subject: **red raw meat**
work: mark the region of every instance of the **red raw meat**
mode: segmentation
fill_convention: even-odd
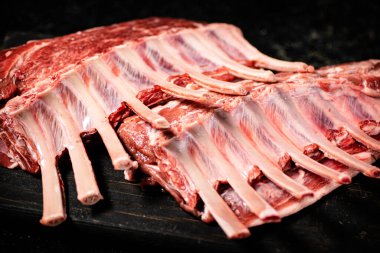
[[[41,171],[42,176],[44,209],[41,224],[57,225],[66,219],[63,190],[56,161],[66,149],[69,153],[73,167],[79,200],[86,205],[94,204],[102,198],[81,138],[98,132],[108,151],[115,169],[124,171],[127,180],[132,180],[139,163],[143,171],[172,194],[181,206],[207,222],[216,220],[230,239],[249,236],[248,227],[267,222],[273,222],[293,213],[314,202],[340,185],[351,182],[351,177],[361,172],[370,177],[380,177],[379,169],[371,165],[379,156],[380,115],[379,60],[372,60],[321,68],[315,72],[313,67],[301,62],[286,62],[264,55],[246,41],[237,27],[226,24],[207,24],[178,19],[162,18],[151,18],[96,28],[56,38],[30,42],[18,47],[0,51],[0,99],[6,102],[0,113],[0,164],[8,168],[19,167],[33,173]],[[132,161],[123,144],[136,160]],[[263,68],[278,71],[276,74]]]

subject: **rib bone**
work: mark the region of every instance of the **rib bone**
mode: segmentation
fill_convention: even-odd
[[[43,159],[41,163],[42,186],[43,190],[43,214],[40,223],[49,226],[56,226],[66,220],[66,214],[64,204],[64,197],[62,191],[59,173],[56,167],[56,159],[50,155],[51,151],[55,149],[51,144],[52,142],[49,135],[43,135],[32,115],[31,111],[23,111],[19,116],[26,126],[25,129],[30,132],[33,137],[35,142],[39,147],[38,151],[41,158]]]
[[[78,74],[72,72],[67,78],[62,81],[64,85],[70,88],[78,99],[83,103],[88,110],[88,112],[93,122],[93,125],[100,135],[108,151],[112,161],[114,168],[118,170],[124,170],[129,171],[131,168],[136,169],[137,167],[137,162],[132,162],[129,156],[125,151],[116,134],[113,129],[109,124],[107,116],[97,102],[93,98],[86,88],[84,83]],[[131,176],[127,179],[131,180]]]
[[[275,220],[273,221],[278,221],[279,218],[274,209],[257,194],[257,193],[248,183],[236,170],[233,164],[232,165],[228,163],[215,146],[205,130],[201,125],[193,127],[190,131],[190,135],[194,136],[194,141],[198,144],[201,151],[205,153],[205,155],[212,158],[212,162],[215,163],[215,167],[218,168],[237,193],[245,202],[252,212],[256,214],[261,219],[268,221]],[[205,165],[201,166],[204,167]]]
[[[249,230],[241,223],[227,205],[209,183],[206,178],[197,167],[191,157],[187,150],[186,143],[180,140],[173,140],[166,144],[166,149],[175,159],[177,166],[187,174],[188,174],[191,179],[199,190],[199,194],[207,207],[215,219],[224,231],[228,238],[241,238],[249,236],[250,234]]]
[[[337,182],[342,183],[350,183],[351,181],[350,177],[344,173],[340,173],[315,161],[302,153],[283,135],[276,131],[273,127],[267,120],[259,106],[253,100],[249,100],[243,108],[248,108],[243,113],[249,117],[253,117],[249,120],[246,120],[245,123],[250,125],[246,126],[254,131],[257,127],[253,124],[262,124],[263,128],[272,136],[272,140],[275,140],[277,145],[280,147],[283,152],[288,152],[292,159],[297,163],[302,166],[306,169],[316,174],[326,178],[331,179]]]
[[[85,205],[92,205],[99,201],[102,197],[99,191],[92,169],[91,163],[87,155],[80,136],[80,132],[73,119],[70,115],[62,100],[60,98],[60,94],[55,90],[47,90],[43,98],[50,108],[56,112],[58,119],[65,128],[65,141],[71,160],[73,168],[75,179],[78,196],[78,200]]]
[[[169,124],[166,119],[159,115],[155,113],[146,106],[138,99],[134,96],[136,95],[130,88],[131,85],[125,80],[124,80],[118,76],[115,76],[104,61],[100,59],[98,59],[89,62],[90,67],[93,67],[97,73],[102,74],[107,81],[112,85],[114,85],[117,91],[121,96],[124,102],[126,102],[129,107],[138,115],[146,121],[150,123],[154,128],[161,129],[165,129],[169,127]]]
[[[241,131],[241,130],[236,127],[229,115],[219,110],[216,114],[221,123],[236,141],[238,141],[244,149],[246,149],[249,154],[251,154],[252,163],[257,165],[265,176],[273,182],[290,193],[297,198],[301,198],[313,195],[312,191],[299,184],[288,177],[282,172],[278,165],[272,163],[262,154],[254,147],[252,143],[248,141]]]
[[[246,95],[247,91],[240,84],[223,81],[212,78],[201,73],[201,69],[196,66],[189,64],[176,54],[174,49],[167,44],[157,39],[155,40],[150,40],[147,44],[148,47],[152,48],[162,56],[166,61],[170,61],[171,64],[185,73],[186,73],[200,85],[212,91],[218,92],[220,93],[234,95]]]

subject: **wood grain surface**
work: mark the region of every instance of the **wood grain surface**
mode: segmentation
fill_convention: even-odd
[[[223,251],[244,251],[251,246],[282,252],[290,252],[296,249],[301,249],[306,251],[340,249],[352,250],[353,248],[374,249],[380,247],[380,219],[378,213],[380,209],[379,181],[361,175],[355,178],[352,184],[341,187],[315,204],[290,217],[286,218],[279,224],[268,224],[251,229],[252,237],[239,241],[229,241],[216,224],[207,225],[181,210],[176,203],[168,194],[164,194],[157,190],[142,190],[139,184],[125,181],[121,172],[114,171],[103,144],[97,139],[86,147],[88,151],[104,200],[92,207],[83,206],[77,201],[73,175],[68,157],[63,157],[59,165],[65,185],[67,201],[68,220],[59,228],[45,228],[38,223],[42,208],[41,180],[38,175],[33,175],[18,169],[14,170],[0,169],[0,224],[5,228],[15,226],[22,233],[33,234],[36,229],[41,234],[47,233],[51,237],[70,236],[66,233],[78,236],[88,233],[95,234],[89,241],[100,236],[103,240],[108,237],[118,238],[122,241],[144,242],[153,247],[152,245],[177,247],[184,245],[188,247],[209,247]],[[119,244],[112,243],[114,248]]]

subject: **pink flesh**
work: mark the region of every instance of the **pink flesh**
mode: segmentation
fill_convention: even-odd
[[[92,205],[99,201],[102,197],[97,186],[95,178],[92,169],[91,163],[86,153],[84,146],[80,137],[80,130],[76,125],[76,124],[67,107],[64,106],[64,101],[57,100],[60,96],[58,91],[52,90],[52,91],[45,93],[42,98],[46,103],[54,112],[57,117],[57,121],[62,125],[62,129],[64,129],[64,145],[68,150],[73,167],[76,185],[78,196],[78,200],[87,205]]]
[[[215,219],[224,231],[228,238],[242,238],[250,235],[249,231],[237,218],[218,194],[208,182],[204,175],[197,167],[191,158],[191,156],[188,152],[188,147],[186,147],[186,142],[179,140],[173,140],[166,145],[167,152],[172,153],[178,168],[186,172],[199,190],[199,195],[207,206]]]
[[[349,63],[324,67],[318,70],[318,74],[325,77],[338,79],[343,81],[343,83],[349,83],[356,86],[361,87],[361,91],[366,95],[376,97],[380,97],[380,61],[375,59],[365,61]]]
[[[83,104],[88,109],[88,113],[93,123],[93,127],[98,131],[105,145],[113,163],[114,168],[118,170],[127,170],[130,168],[137,168],[137,163],[131,161],[129,155],[125,151],[123,147],[116,134],[111,126],[108,121],[108,117],[100,106],[97,102],[91,95],[86,88],[85,84],[82,80],[78,74],[72,74],[63,81],[64,85],[70,88],[71,90]]]
[[[292,93],[292,96],[296,97],[299,105],[298,109],[303,111],[304,115],[317,115],[320,117],[307,117],[311,122],[313,124],[318,124],[321,131],[325,133],[328,128],[334,129],[338,129],[343,126],[355,139],[369,148],[375,151],[380,151],[380,142],[364,133],[358,126],[351,123],[351,122],[355,122],[355,118],[350,117],[350,114],[341,115],[333,104],[326,100],[322,97],[324,92],[317,88],[309,88],[307,92],[309,96],[302,95],[307,93],[305,93],[300,86],[297,90]],[[341,100],[344,100],[345,98],[344,94],[341,94]],[[307,111],[314,111],[314,113],[307,113]],[[337,107],[340,104],[335,103]],[[380,120],[378,117],[377,120]]]
[[[249,101],[243,106],[241,106],[236,109],[233,117],[239,119],[249,137],[257,142],[265,153],[269,155],[275,153],[277,148],[277,156],[272,156],[272,162],[278,162],[279,157],[283,157],[285,153],[288,153],[293,161],[297,164],[314,173],[323,177],[328,178],[340,183],[349,183],[351,178],[344,174],[343,174],[324,166],[305,155],[292,144],[290,140],[280,133],[270,124],[257,103],[253,101]],[[274,144],[278,147],[273,148]]]
[[[120,105],[120,101],[126,102],[131,109],[138,115],[153,126],[158,129],[164,129],[169,127],[169,124],[166,119],[153,112],[147,107],[138,99],[136,97],[137,91],[135,91],[127,80],[118,75],[115,75],[105,62],[101,59],[96,59],[89,62],[89,68],[93,69],[93,73],[100,75],[96,78],[104,80],[96,82],[102,84],[105,86],[100,89],[100,91],[107,89],[110,86],[115,88],[113,92],[117,94],[116,95],[112,95],[105,97],[103,101],[106,101],[113,97],[117,99],[116,103],[116,107],[109,108],[105,107],[107,116],[117,109]],[[97,91],[94,95],[96,96],[99,92],[99,88]],[[102,101],[100,97],[97,101]],[[121,98],[117,98],[117,97],[118,94]]]
[[[215,79],[201,73],[201,69],[188,63],[181,58],[177,54],[173,53],[173,49],[167,43],[163,43],[157,39],[155,40],[151,40],[145,44],[147,48],[145,52],[154,51],[158,56],[160,60],[165,59],[166,63],[171,65],[169,66],[176,66],[177,71],[182,71],[177,74],[184,73],[188,73],[191,78],[197,83],[202,86],[212,91],[218,92],[226,94],[237,95],[244,95],[247,93],[241,85],[236,84]],[[154,62],[157,69],[160,67],[160,61],[155,60]]]
[[[129,80],[114,71],[115,64],[108,58],[95,57],[87,60],[85,68],[89,71],[84,72],[80,66],[77,70],[79,78],[76,73],[66,74],[67,78],[62,75],[63,85],[67,86],[79,101],[80,108],[71,103],[69,108],[65,108],[58,102],[49,98],[54,95],[46,95],[47,104],[54,104],[53,111],[61,114],[63,124],[68,125],[65,130],[68,134],[57,139],[54,130],[52,134],[52,141],[60,144],[56,146],[56,154],[60,154],[63,149],[67,148],[73,164],[78,190],[78,197],[84,204],[92,204],[97,202],[101,197],[95,182],[90,162],[87,157],[80,136],[81,132],[96,129],[102,137],[116,169],[125,169],[127,178],[132,179],[133,174],[132,170],[136,167],[137,163],[131,162],[107,121],[107,115],[116,110],[123,100],[139,115],[157,128],[167,128],[169,125],[167,121],[144,106],[135,96],[138,91],[142,76],[135,75],[136,85],[131,85]],[[116,52],[123,52],[122,58],[128,62],[133,62],[141,72],[153,79],[153,82],[162,85],[162,89],[173,95],[183,98],[203,102],[208,102],[204,92],[194,91],[173,85],[165,80],[169,77],[161,72],[153,72],[142,62],[140,56],[130,49],[117,48]],[[212,81],[213,84],[222,82],[203,75],[201,80]],[[34,89],[42,93],[45,85],[43,80],[41,86]],[[20,103],[15,110],[29,110]],[[36,91],[32,89],[26,92],[25,98]],[[45,93],[52,92],[48,89]],[[33,100],[25,104],[33,103]],[[82,76],[85,80],[81,81]],[[222,84],[227,87],[226,83]],[[82,73],[86,73],[83,77]]]
[[[314,196],[310,198],[305,198],[301,200],[296,200],[284,194],[277,194],[277,198],[272,200],[275,202],[275,208],[278,212],[282,218],[290,215],[297,212],[306,207],[314,203],[335,189],[340,186],[339,184],[319,178],[310,173],[304,172],[301,175],[300,180],[302,180],[304,185],[306,186],[314,192]],[[244,212],[239,218],[245,221],[244,223],[250,227],[259,225],[264,222],[251,214]],[[326,166],[337,169],[343,170],[352,177],[358,174],[358,172],[342,167],[342,165],[332,160],[327,159],[322,163]],[[263,185],[258,185],[255,187],[258,191],[258,192],[262,193],[264,198],[268,198],[270,196],[265,194],[271,192],[275,192],[279,190],[273,188],[273,185],[266,183],[261,184]],[[231,191],[224,194],[224,198],[226,199],[226,195],[236,195]],[[246,207],[242,206],[236,208],[240,210],[246,210]],[[235,204],[238,206],[241,201],[236,201],[235,199]],[[230,199],[235,197],[230,196]],[[263,189],[261,192],[260,188]],[[303,170],[299,170],[299,172]]]
[[[379,169],[374,166],[365,163],[351,156],[332,144],[317,130],[316,126],[309,124],[299,111],[296,108],[292,101],[292,98],[284,91],[278,88],[274,88],[270,90],[272,95],[265,103],[264,107],[266,111],[271,110],[271,108],[282,108],[281,111],[282,115],[278,113],[279,118],[271,118],[271,120],[278,129],[283,132],[284,135],[295,137],[295,133],[296,133],[303,138],[307,136],[311,143],[314,143],[318,145],[321,151],[325,152],[325,155],[330,157],[352,168],[372,177],[378,177],[380,174]],[[291,125],[283,124],[277,120],[283,120],[283,122],[291,122]],[[291,138],[293,142],[297,138]]]
[[[174,141],[170,140],[168,144],[159,138],[149,145],[157,146],[164,145],[165,150],[169,144],[170,149],[177,149],[176,153],[171,153],[169,157],[159,156],[159,162],[167,164],[166,160],[184,161],[187,167],[190,160],[192,164],[185,172],[179,172],[175,165],[171,164],[173,170],[187,177],[190,168],[202,172],[209,185],[216,187],[218,182],[228,183],[231,188],[222,191],[221,195],[231,209],[245,225],[250,226],[271,221],[272,219],[257,218],[258,210],[254,211],[255,207],[250,206],[249,196],[244,191],[244,181],[251,181],[254,186],[254,193],[248,193],[259,200],[281,212],[281,217],[291,214],[314,202],[343,183],[349,183],[352,176],[356,175],[359,171],[349,169],[344,165],[338,162],[324,157],[320,162],[315,161],[302,152],[305,146],[314,142],[319,144],[325,140],[324,132],[316,127],[317,123],[309,120],[309,114],[320,115],[316,109],[311,110],[306,106],[303,111],[298,107],[298,103],[304,94],[310,95],[313,86],[304,86],[305,90],[299,89],[299,96],[286,86],[279,84],[278,88],[272,87],[258,87],[251,98],[230,100],[225,106],[229,113],[218,109],[211,115],[203,111],[191,109],[184,114],[178,113],[188,107],[177,102],[170,106],[162,106],[159,111],[171,119],[172,129],[176,136]],[[379,156],[367,149],[366,151],[349,155],[356,163],[372,163]],[[296,168],[281,172],[282,167],[278,166],[278,159],[288,153],[295,164],[306,169]],[[212,208],[221,208],[222,203],[212,203],[209,199],[202,213],[202,220],[208,222],[213,219]],[[200,213],[182,202],[181,198],[186,199],[186,191],[182,191],[181,195],[174,195],[184,208],[198,215]],[[330,108],[329,114],[338,113],[341,107],[335,106]],[[160,183],[167,189],[172,189],[169,182],[160,179]],[[266,177],[261,177],[260,172],[255,172],[255,168],[260,168]],[[309,127],[312,131],[307,131],[303,128],[301,122]],[[187,178],[198,188],[197,182],[191,178]],[[123,131],[129,128],[126,124],[119,128]],[[273,118],[277,118],[279,126],[273,124]],[[326,140],[327,144],[333,146],[333,153],[337,148]],[[206,115],[203,117],[190,117],[190,115]],[[284,122],[291,122],[293,127],[287,126]],[[299,146],[291,142],[297,138]],[[330,91],[331,97],[335,96],[334,91]],[[351,87],[346,87],[345,92],[349,91]],[[268,168],[277,168],[276,172]],[[186,117],[193,120],[184,121]],[[342,115],[341,120],[347,121]],[[119,136],[124,136],[121,131]],[[128,140],[128,144],[134,144]],[[280,105],[283,110],[279,111]],[[364,102],[360,101],[363,107]],[[323,105],[321,101],[316,101]]]
[[[212,117],[204,123],[203,123],[209,135],[216,146],[226,159],[232,164],[235,169],[243,178],[250,183],[258,177],[261,173],[258,167],[256,167],[254,161],[250,158],[251,154],[247,152],[242,148],[241,144],[231,139],[230,133],[227,131],[225,129],[218,119],[214,117]]]
[[[137,75],[144,76],[147,80],[148,83],[153,83],[160,86],[162,90],[171,95],[177,97],[195,101],[197,102],[206,103],[208,98],[205,92],[200,91],[196,91],[180,87],[173,84],[166,80],[168,77],[161,73],[152,71],[143,61],[139,55],[131,49],[126,48],[122,48],[117,50],[118,56],[122,59],[127,59],[131,62],[133,62],[133,67],[138,69]]]
[[[194,141],[199,145],[195,148],[206,158],[211,166],[222,174],[226,180],[245,202],[251,211],[256,214],[262,219],[268,221],[274,220],[277,221],[278,217],[275,211],[264,201],[258,195],[250,186],[246,180],[235,169],[235,164],[230,164],[218,150],[204,128],[200,125],[194,127],[189,131],[192,136]],[[201,169],[208,166],[208,165],[204,163],[197,166]],[[205,173],[205,175],[210,175],[210,173]],[[208,158],[212,156],[212,160]],[[199,159],[193,159],[196,161]]]
[[[13,157],[25,169],[35,172],[40,165],[43,179],[44,199],[44,212],[41,223],[55,225],[63,221],[66,216],[62,199],[62,191],[55,159],[67,148],[72,162],[79,199],[83,204],[93,204],[102,198],[80,135],[98,131],[104,142],[115,168],[125,170],[126,178],[131,180],[138,163],[130,160],[108,121],[109,116],[126,105],[151,125],[143,124],[132,141],[123,136],[128,130],[121,126],[119,133],[128,148],[133,147],[132,151],[146,172],[173,194],[183,207],[209,221],[214,218],[230,238],[241,238],[250,235],[246,225],[255,225],[256,213],[263,222],[273,221],[315,201],[338,185],[330,179],[345,184],[359,171],[373,177],[380,177],[379,169],[368,164],[379,156],[366,147],[378,150],[378,141],[364,134],[378,132],[378,99],[372,109],[363,108],[371,117],[352,111],[352,118],[340,117],[338,112],[325,109],[305,111],[298,96],[292,96],[293,86],[280,84],[264,87],[252,80],[271,82],[284,77],[265,70],[258,70],[245,66],[250,65],[284,71],[314,72],[313,68],[303,63],[279,61],[262,54],[245,40],[237,28],[223,24],[205,25],[188,21],[175,21],[168,19],[153,19],[116,25],[108,28],[99,28],[55,39],[37,42],[7,51],[0,51],[0,98],[11,98],[18,89],[21,95],[10,100],[1,112],[1,143],[7,143],[4,138],[10,137],[11,147],[1,150],[3,154],[13,156],[5,160],[9,167]],[[335,90],[320,79],[330,82],[355,88],[373,96],[377,96],[376,79],[369,84],[375,74],[360,69],[352,82],[346,72],[323,73],[288,76],[288,81],[304,82],[303,97],[311,87],[309,81],[316,79],[320,89],[327,90],[336,97]],[[351,135],[366,146],[365,151],[351,155],[330,143],[314,116],[320,111],[333,118],[333,127],[343,123]],[[162,91],[175,97],[200,103],[209,107],[182,109],[182,119],[170,110],[182,106],[178,101],[151,110],[144,103],[151,105],[163,101],[164,96],[149,100],[157,94]],[[317,146],[325,155],[350,167],[353,171],[325,157],[320,164],[302,153],[310,145]],[[340,111],[339,101],[353,107],[352,101],[348,102],[341,96],[330,103],[316,97],[311,100]],[[246,88],[250,89],[257,104],[226,96],[246,94]],[[163,132],[155,129],[169,129],[176,137],[169,140]],[[219,195],[217,189],[219,184],[229,184],[230,188]],[[204,210],[197,210],[198,193],[205,204]],[[365,98],[360,101],[365,108],[372,100]],[[292,168],[291,160],[306,169]],[[229,112],[215,111],[210,107],[221,107]],[[132,142],[140,138],[144,140],[140,145]],[[372,61],[367,68],[377,68]],[[237,82],[235,77],[246,79]],[[354,119],[356,124],[347,124]],[[254,183],[254,190],[249,184]]]
[[[237,125],[232,122],[236,122],[227,114],[223,113],[219,113],[217,116],[220,124],[222,124],[225,129],[230,135],[230,139],[239,143],[243,150],[250,154],[251,163],[259,167],[263,174],[272,181],[276,184],[283,188],[297,198],[301,198],[305,196],[312,195],[310,191],[290,179],[284,174],[282,172],[278,165],[272,162],[263,154],[262,154],[254,143],[249,141],[244,135],[243,131],[236,126]]]
[[[41,170],[43,190],[43,213],[40,222],[45,225],[52,226],[58,225],[66,219],[65,207],[63,202],[64,198],[61,186],[60,177],[56,168],[56,159],[49,154],[56,148],[52,144],[51,136],[48,134],[43,135],[32,113],[27,111],[19,115],[20,119],[23,123],[26,131],[30,132],[34,139],[34,142],[38,144],[38,151],[41,158]],[[45,133],[49,133],[44,129]]]
[[[230,59],[224,54],[216,47],[211,46],[208,41],[203,38],[200,31],[192,31],[178,35],[173,38],[167,38],[172,43],[169,43],[179,51],[179,55],[186,57],[191,58],[191,63],[199,65],[205,64],[204,70],[206,71],[215,69],[214,65],[215,66],[223,66],[227,68],[231,74],[241,78],[254,80],[272,82],[276,80],[272,72],[268,71],[258,70],[252,69]],[[194,56],[194,52],[203,52],[205,53],[196,58],[190,56]]]

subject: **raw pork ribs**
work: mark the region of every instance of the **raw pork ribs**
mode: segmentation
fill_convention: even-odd
[[[315,71],[313,67],[300,62],[287,62],[271,58],[261,53],[247,42],[238,28],[227,24],[205,24],[185,20],[164,18],[151,18],[96,28],[57,38],[30,42],[18,47],[0,51],[0,97],[4,102],[0,114],[0,163],[7,168],[19,167],[33,173],[41,171],[43,188],[43,215],[40,223],[52,226],[61,223],[66,217],[62,182],[56,166],[57,160],[65,150],[69,154],[74,172],[79,201],[90,206],[102,199],[81,138],[98,132],[108,151],[115,169],[124,171],[127,180],[132,180],[138,167],[150,177],[151,182],[158,183],[174,196],[181,207],[208,222],[215,220],[230,238],[241,238],[249,235],[248,227],[268,222],[276,222],[314,202],[340,185],[350,183],[352,177],[361,172],[370,177],[380,177],[380,170],[370,164],[379,159],[380,143],[380,61],[376,60],[326,67]],[[124,146],[136,160],[132,161]]]

